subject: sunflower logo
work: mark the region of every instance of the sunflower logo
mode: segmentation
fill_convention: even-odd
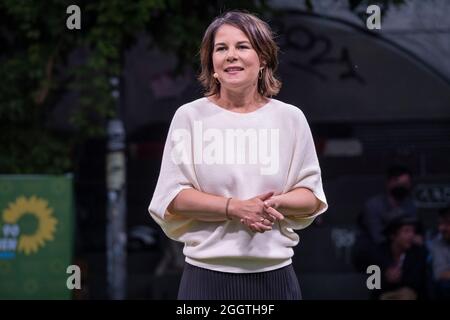
[[[17,251],[24,253],[26,255],[37,252],[39,248],[44,246],[46,242],[54,239],[54,235],[56,228],[58,222],[56,218],[52,216],[53,209],[48,207],[48,203],[46,200],[33,196],[29,198],[22,196],[17,198],[15,202],[10,204],[3,212],[3,221],[7,223],[14,224],[18,222],[24,215],[33,215],[37,220],[37,226],[36,231],[32,234],[21,234],[19,238]]]

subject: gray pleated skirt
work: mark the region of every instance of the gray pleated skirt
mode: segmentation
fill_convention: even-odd
[[[301,300],[301,292],[297,277],[293,268],[292,264],[275,270],[256,273],[230,273],[215,271],[198,267],[185,263],[178,293],[178,300]]]

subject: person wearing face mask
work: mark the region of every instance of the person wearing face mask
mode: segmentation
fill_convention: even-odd
[[[370,198],[365,204],[363,209],[358,218],[358,232],[353,254],[354,264],[359,271],[365,271],[367,266],[373,264],[374,254],[378,246],[387,241],[386,236],[383,231],[387,226],[389,222],[396,217],[406,215],[418,220],[417,208],[414,203],[411,195],[412,191],[412,172],[405,166],[397,164],[388,167],[385,187],[385,191]],[[420,221],[414,239],[414,243],[418,245],[423,245],[423,237],[421,227]]]

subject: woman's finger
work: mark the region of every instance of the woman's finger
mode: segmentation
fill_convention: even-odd
[[[264,200],[268,199],[273,196],[274,192],[273,191],[263,194],[257,196],[253,198],[253,199],[257,198],[263,201],[266,201]]]
[[[271,207],[275,209],[277,209],[279,205],[278,204],[275,200],[276,199],[270,198],[268,200],[264,201],[265,208],[266,207]]]
[[[254,224],[249,225],[249,228],[254,232],[258,232],[262,233],[263,232],[260,228],[260,227],[255,224],[257,223],[252,223]]]
[[[271,225],[267,225],[265,224],[260,222],[256,222],[256,223],[251,224],[260,230],[265,231],[273,230],[272,229],[272,225],[270,224]]]
[[[283,220],[284,218],[283,214],[282,214],[278,211],[275,209],[271,207],[268,207],[263,210],[267,213],[267,214],[279,220]]]
[[[259,229],[255,224],[255,223],[250,222],[247,218],[243,218],[239,220],[241,221],[240,222],[246,226],[254,232],[261,232],[261,230],[259,230]]]
[[[270,199],[265,201],[264,202],[265,207],[271,207],[273,205],[271,200]]]
[[[261,218],[260,222],[264,222],[264,219],[267,223],[267,221],[271,223],[272,225],[275,222],[276,218],[270,214],[265,211],[267,210],[264,210],[263,215]]]
[[[261,217],[259,221],[258,222],[264,225],[268,226],[272,226],[274,223],[274,222],[276,219],[269,215],[266,216],[268,217]]]
[[[262,229],[265,231],[269,231],[272,230],[272,223],[269,224],[271,225],[260,224]]]

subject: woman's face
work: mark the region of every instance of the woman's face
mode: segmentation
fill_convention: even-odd
[[[217,30],[214,41],[214,47],[212,57],[214,70],[217,74],[222,88],[231,89],[238,89],[246,87],[257,84],[259,72],[261,66],[259,58],[246,35],[239,29],[230,25],[223,25]]]

